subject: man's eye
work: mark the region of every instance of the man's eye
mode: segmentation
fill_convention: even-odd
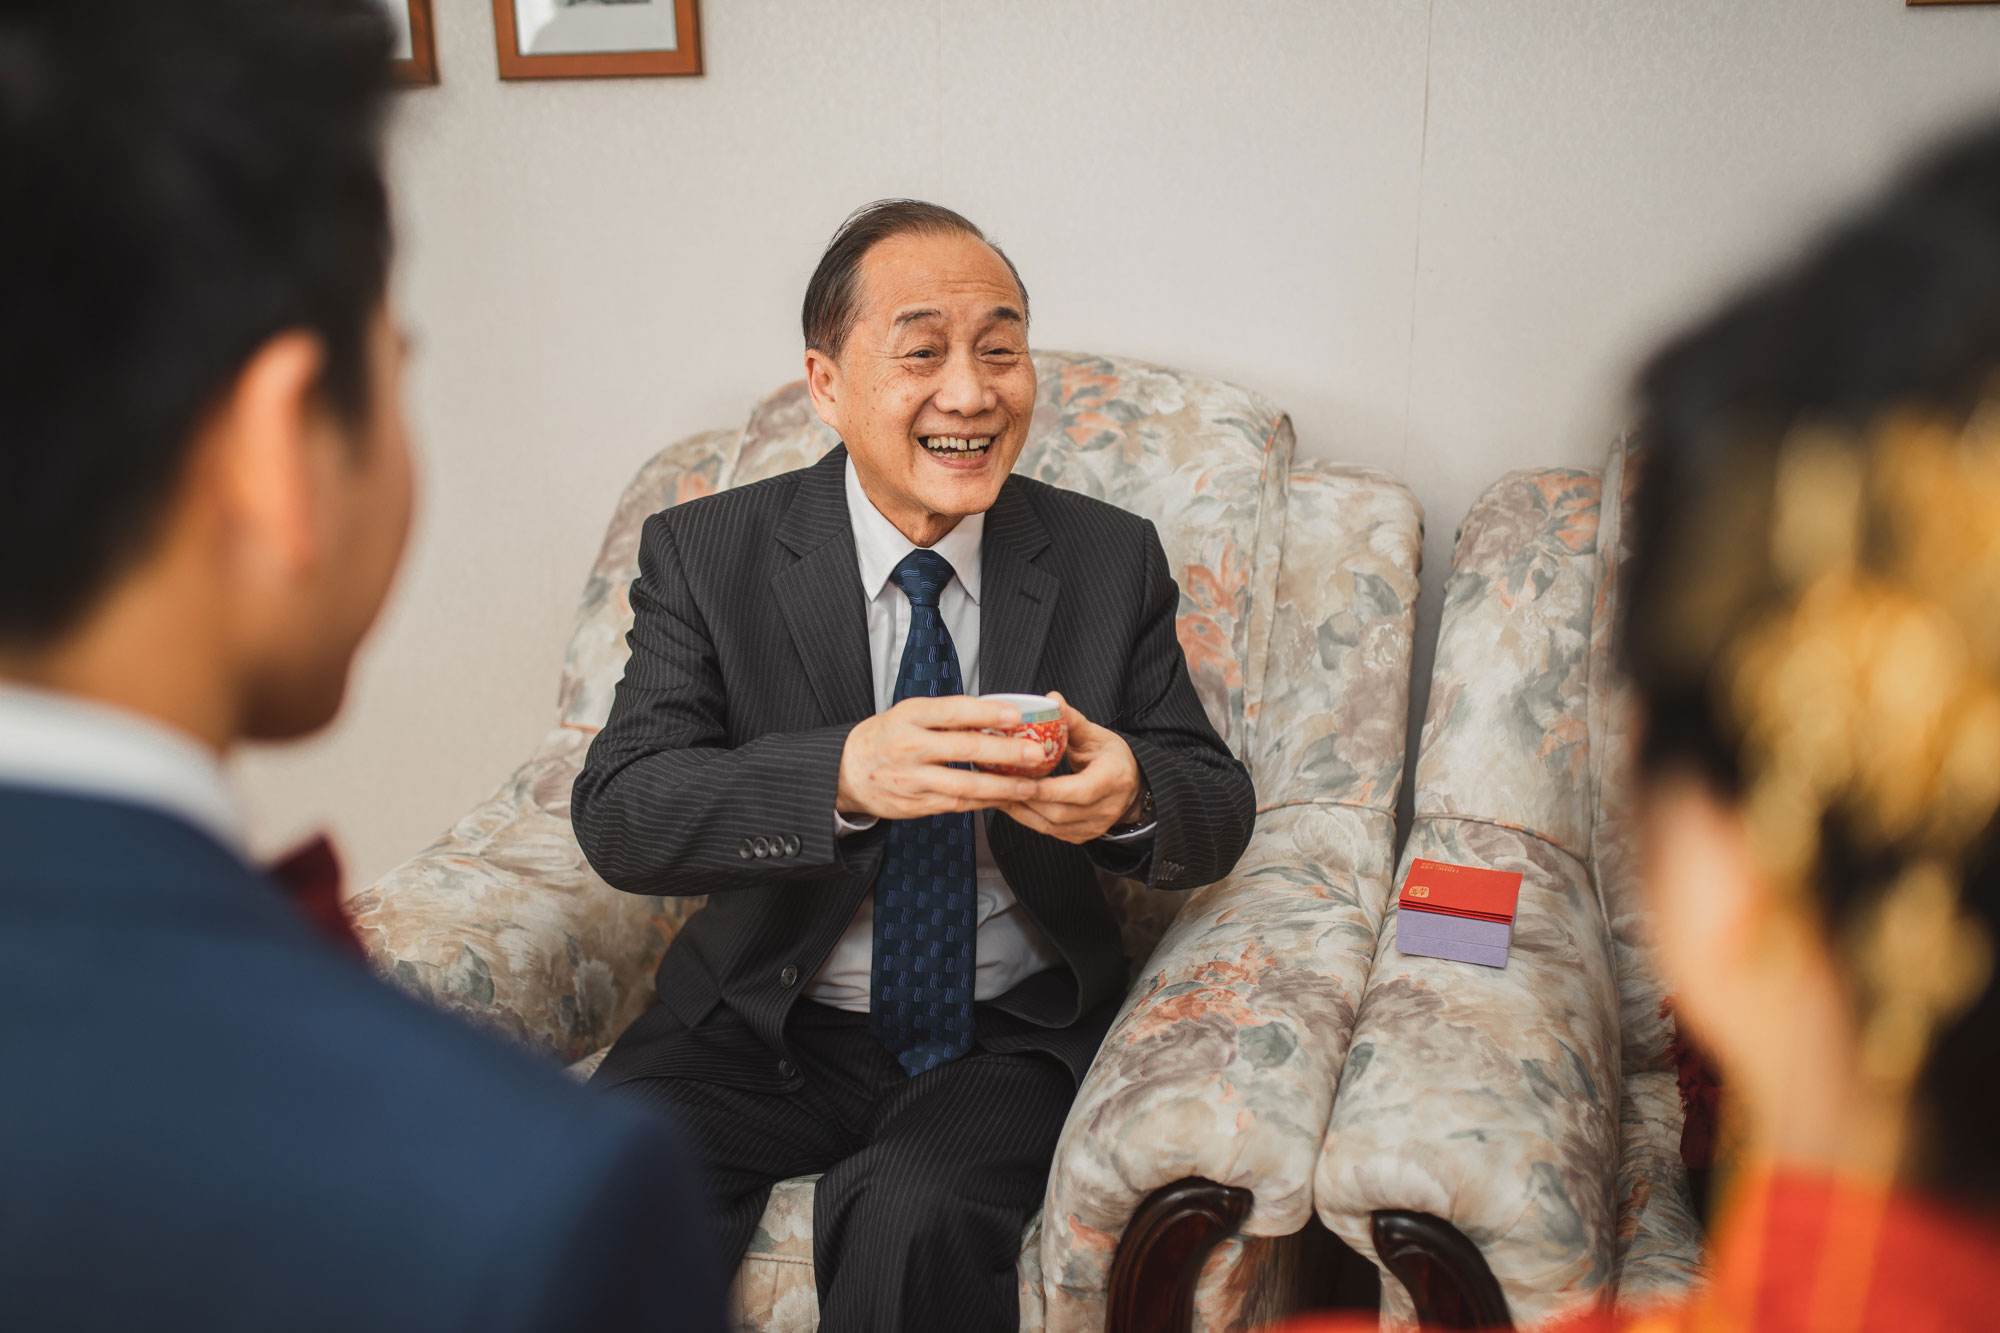
[[[913,350],[909,355],[913,358],[930,359],[934,358],[937,354],[934,349],[924,348]]]

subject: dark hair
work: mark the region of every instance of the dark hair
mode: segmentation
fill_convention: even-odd
[[[1724,659],[1737,635],[1788,596],[1773,564],[1771,534],[1779,449],[1795,426],[1821,427],[1856,451],[1890,414],[1912,411],[1963,425],[1994,391],[2000,364],[2000,123],[1954,142],[1921,165],[1872,207],[1840,225],[1790,268],[1749,291],[1661,352],[1642,373],[1639,387],[1647,447],[1637,499],[1622,651],[1648,714],[1640,766],[1647,775],[1691,768],[1726,796],[1742,796],[1741,731],[1724,714]],[[1950,1166],[1925,1183],[1990,1206],[2000,1204],[2000,1147],[1989,1134],[1994,1069],[2000,1069],[2000,987],[1990,984],[1975,1006],[1942,1033],[1920,1082],[1921,1107],[1930,1118],[1930,1161]],[[1816,890],[1831,934],[1849,926],[1857,908],[1902,869],[1896,849],[1870,851],[1837,810],[1824,819]],[[1966,866],[1962,907],[2000,940],[2000,841],[1990,825]]]
[[[806,346],[838,358],[858,316],[860,266],[867,253],[880,242],[902,234],[965,234],[987,245],[1006,265],[1021,295],[1023,320],[1028,316],[1026,289],[1012,260],[969,219],[943,206],[912,199],[883,199],[864,206],[849,215],[831,239],[808,285],[802,309],[803,330]]]
[[[262,343],[286,329],[310,330],[325,344],[322,397],[348,421],[368,408],[367,329],[385,293],[390,247],[388,204],[379,161],[380,126],[389,86],[387,19],[371,0],[10,0],[0,10],[0,199],[0,263],[7,268],[0,310],[0,611],[0,645],[31,650],[69,630],[157,536],[199,421]]]

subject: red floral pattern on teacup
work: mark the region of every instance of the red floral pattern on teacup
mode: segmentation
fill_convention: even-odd
[[[1045,776],[1054,770],[1061,761],[1066,750],[1068,732],[1066,723],[1059,718],[1036,722],[1025,721],[1011,728],[988,729],[986,734],[1009,736],[1041,742],[1045,759],[1039,764],[1034,766],[978,765],[983,771],[1008,776],[1035,778]]]

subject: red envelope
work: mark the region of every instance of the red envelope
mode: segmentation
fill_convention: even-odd
[[[1513,922],[1522,875],[1518,872],[1505,872],[1420,859],[1414,860],[1397,903],[1400,908],[1498,923]]]

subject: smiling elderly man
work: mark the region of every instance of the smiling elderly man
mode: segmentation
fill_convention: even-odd
[[[727,1256],[742,1256],[775,1180],[819,1171],[813,1242],[823,1330],[1013,1330],[1019,1233],[1040,1199],[1062,1120],[1127,983],[1117,920],[1098,887],[1097,868],[1172,890],[1208,884],[1229,872],[1252,830],[1252,784],[1207,723],[1174,631],[1178,592],[1151,524],[1104,503],[1009,474],[1025,443],[1036,396],[1025,292],[1010,261],[961,215],[928,203],[886,200],[850,216],[824,253],[803,305],[807,380],[818,414],[844,441],[814,466],[653,515],[643,532],[629,667],[574,790],[574,828],[593,865],[614,886],[644,894],[709,895],[660,965],[657,1006],[630,1027],[596,1078],[673,1113],[705,1158]],[[972,769],[1039,759],[1039,745],[983,732],[1017,722],[1013,708],[977,698],[978,691],[1060,693],[1070,736],[1066,772],[1033,781]]]

